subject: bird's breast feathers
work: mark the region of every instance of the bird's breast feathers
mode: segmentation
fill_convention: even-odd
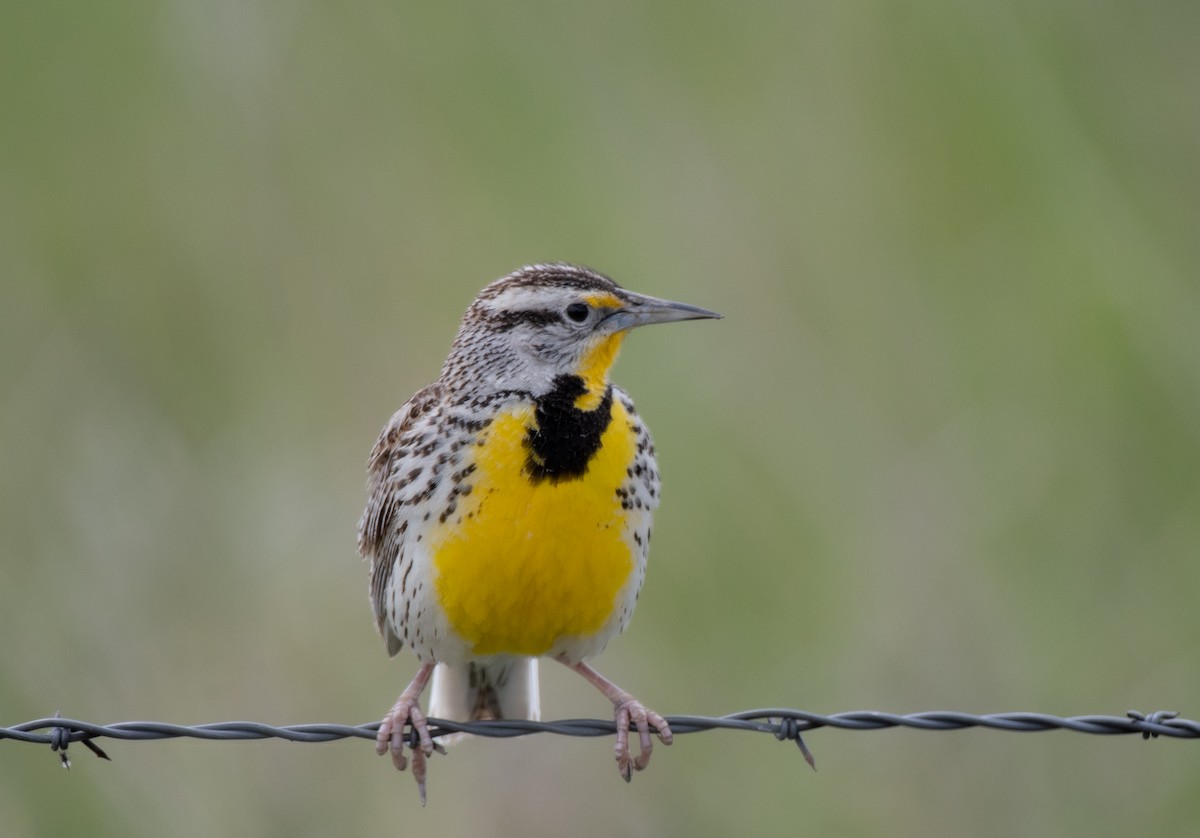
[[[540,655],[550,653],[563,638],[594,635],[608,626],[637,567],[644,562],[650,507],[631,503],[630,483],[644,432],[621,398],[614,399],[610,389],[595,410],[582,415],[568,390],[561,411],[552,403],[522,401],[500,410],[472,445],[472,456],[450,514],[436,517],[427,544],[433,558],[435,595],[450,625],[476,655],[503,654]]]

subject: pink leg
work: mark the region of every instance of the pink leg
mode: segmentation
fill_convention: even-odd
[[[630,694],[600,674],[584,662],[573,663],[560,659],[560,661],[581,675],[602,692],[614,704],[614,717],[617,728],[615,752],[619,772],[628,783],[631,779],[632,769],[643,770],[648,764],[653,749],[649,728],[654,727],[661,742],[669,746],[674,738],[664,718],[646,707]],[[631,722],[638,730],[640,751],[637,757],[632,757],[628,741]]]
[[[413,775],[418,785],[422,807],[426,800],[426,761],[436,748],[430,736],[426,717],[419,707],[419,699],[435,667],[435,661],[423,662],[408,686],[403,690],[393,707],[381,722],[377,735],[376,752],[381,755],[390,749],[393,765],[402,772],[407,766],[407,760],[404,754],[405,738],[403,729],[409,722],[419,738],[420,747],[413,749]]]

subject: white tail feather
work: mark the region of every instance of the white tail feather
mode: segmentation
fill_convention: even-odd
[[[491,718],[540,720],[540,697],[537,659],[522,657],[487,663],[438,664],[434,671],[431,685],[428,716],[463,722]]]

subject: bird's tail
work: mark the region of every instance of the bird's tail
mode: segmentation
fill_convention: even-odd
[[[429,717],[465,722],[486,719],[540,719],[540,697],[538,679],[538,659],[522,657],[499,662],[450,664],[438,663],[434,671],[430,690]]]

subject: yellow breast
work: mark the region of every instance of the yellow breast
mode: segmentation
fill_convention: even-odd
[[[471,493],[459,501],[454,515],[438,525],[431,537],[438,599],[451,625],[476,654],[544,655],[561,637],[595,635],[612,615],[618,594],[634,569],[634,557],[624,532],[624,511],[617,495],[635,455],[635,438],[629,417],[618,399],[612,405],[612,418],[601,438],[601,444],[582,476],[558,481],[533,479],[526,471],[528,429],[536,422],[532,405],[502,414],[490,424],[476,449]]]

